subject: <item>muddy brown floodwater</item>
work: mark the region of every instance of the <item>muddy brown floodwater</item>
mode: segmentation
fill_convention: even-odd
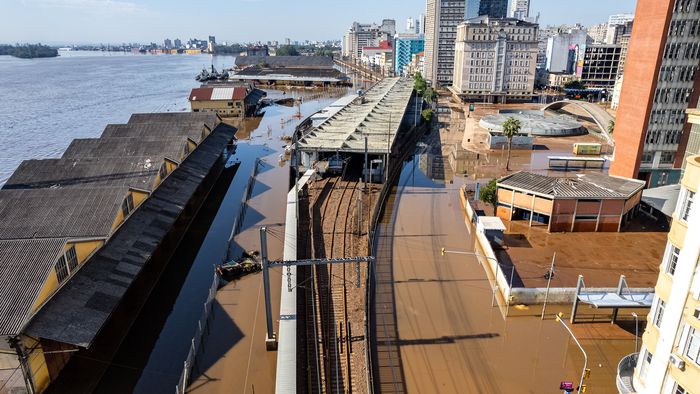
[[[466,179],[455,176],[453,184],[433,181],[424,174],[419,155],[405,165],[396,194],[393,234],[382,234],[392,238],[393,252],[394,286],[400,353],[406,387],[409,393],[557,393],[560,380],[578,381],[584,363],[581,353],[560,324],[553,319],[555,312],[569,312],[569,305],[551,305],[546,320],[540,320],[538,306],[536,312],[511,310],[511,316],[504,319],[500,309],[492,306],[492,291],[484,269],[474,256],[454,254],[441,255],[440,249],[473,251],[474,241],[467,229],[463,210],[460,205],[458,189]],[[616,366],[622,357],[634,351],[634,335],[608,323],[577,324],[574,329],[589,357],[590,379],[586,382],[590,393],[615,393]]]

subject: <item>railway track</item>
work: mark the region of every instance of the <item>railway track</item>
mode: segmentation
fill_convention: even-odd
[[[310,368],[315,369],[309,373],[309,390],[314,393],[341,393],[366,392],[366,366],[362,365],[358,368],[358,363],[363,362],[364,340],[363,323],[364,311],[349,307],[349,299],[353,300],[363,294],[364,290],[355,288],[356,266],[340,265],[314,266],[311,270],[310,279],[313,283],[307,301],[307,308],[313,316],[307,316],[308,344],[315,344],[307,352]],[[339,177],[332,177],[317,181],[312,190],[311,221],[312,256],[316,258],[336,258],[352,256],[355,249],[355,243],[359,241],[352,228],[359,182],[344,181]],[[357,329],[361,335],[357,336],[352,331]]]

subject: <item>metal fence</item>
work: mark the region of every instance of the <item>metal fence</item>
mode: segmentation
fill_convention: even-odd
[[[262,161],[258,158],[256,158],[255,165],[244,190],[243,195],[238,214],[234,221],[231,234],[228,241],[227,250],[227,261],[231,261],[232,259],[230,255],[231,251],[229,245],[235,236],[240,233],[244,220],[248,201],[251,197],[254,184]]]
[[[187,388],[191,374],[192,369],[196,361],[196,357],[199,349],[202,343],[203,336],[207,330],[208,321],[212,311],[212,305],[218,289],[219,281],[218,275],[214,273],[213,281],[209,289],[209,293],[205,302],[202,314],[199,320],[198,320],[196,332],[191,340],[190,348],[183,366],[183,370],[176,386],[176,394],[184,394]]]

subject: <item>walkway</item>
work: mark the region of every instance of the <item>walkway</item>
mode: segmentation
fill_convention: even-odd
[[[609,125],[615,121],[615,118],[602,107],[597,104],[584,101],[574,100],[565,100],[563,101],[559,101],[546,105],[542,110],[543,112],[547,110],[558,110],[569,105],[573,105],[579,108],[591,116],[593,120],[599,128],[602,134],[610,144],[614,145],[613,136],[608,131]]]

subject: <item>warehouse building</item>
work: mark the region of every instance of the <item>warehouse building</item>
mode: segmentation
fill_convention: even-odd
[[[546,226],[549,232],[619,232],[627,221],[632,217],[640,201],[644,182],[632,179],[610,176],[598,173],[579,174],[574,178],[551,177],[527,172],[518,172],[499,179],[497,183],[497,216],[504,220],[513,221],[529,221],[529,226]]]
[[[204,87],[192,89],[189,99],[192,112],[213,112],[224,118],[243,118],[254,115],[260,101],[265,94],[262,90],[240,86],[238,87]]]

